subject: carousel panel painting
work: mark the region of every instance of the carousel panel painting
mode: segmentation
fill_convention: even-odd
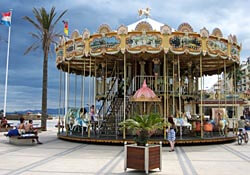
[[[233,58],[237,58],[238,59],[240,55],[239,53],[240,53],[238,48],[234,45],[232,45],[231,48],[231,55]]]
[[[66,56],[67,58],[71,58],[73,56],[74,52],[74,44],[72,40],[70,41],[66,44]]]
[[[108,37],[94,38],[93,40],[90,44],[90,46],[92,50],[93,51],[97,51],[103,48],[107,48],[114,49],[118,47],[120,43],[120,42],[121,41],[114,36],[110,36],[112,37]]]
[[[186,48],[191,50],[192,51],[200,51],[201,47],[201,42],[197,37],[185,36],[180,36],[179,35],[171,37],[169,41],[171,46],[172,46],[172,49],[177,51],[181,51],[186,49]]]
[[[160,38],[156,35],[149,35],[143,34],[141,35],[132,35],[131,37],[127,38],[126,42],[129,47],[131,48],[135,48],[143,46],[145,46],[153,48],[159,48],[159,46],[160,46],[162,42],[161,38]]]
[[[56,51],[56,56],[57,54],[56,61],[57,63],[61,62],[63,58],[63,48],[61,47],[59,48],[57,48]]]
[[[212,54],[216,54],[221,53],[222,55],[226,55],[228,47],[227,48],[227,43],[226,43],[222,41],[211,39],[210,38],[207,42],[207,46],[210,53]]]
[[[78,56],[82,55],[84,50],[85,46],[84,42],[81,40],[76,40],[75,43],[75,55]]]

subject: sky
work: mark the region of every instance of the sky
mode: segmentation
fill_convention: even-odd
[[[70,0],[0,0],[0,12],[5,12],[13,8],[13,13],[11,33],[10,52],[7,103],[7,112],[41,108],[42,80],[42,71],[43,57],[41,49],[24,56],[25,49],[31,44],[33,40],[29,33],[35,30],[32,25],[23,20],[23,16],[28,16],[33,17],[32,12],[32,8],[37,8],[44,7],[49,10],[54,5],[58,14],[67,9],[68,10],[63,19],[69,20],[69,33],[73,33],[74,29],[78,29],[82,33],[86,27],[92,33],[96,32],[98,28],[101,24],[108,24],[112,29],[116,30],[121,24],[128,25],[139,20],[137,13],[138,9],[149,7],[151,8],[151,18],[165,24],[177,29],[180,24],[184,22],[188,22],[193,27],[194,31],[199,32],[201,28],[206,27],[211,34],[214,28],[219,27],[226,39],[229,34],[236,34],[239,43],[242,43],[241,62],[250,56],[250,18],[249,14],[250,0],[239,0],[235,1],[221,0],[159,0]],[[59,86],[60,74],[55,65],[55,55],[53,54],[49,57],[48,78],[48,108],[57,108],[59,104]],[[0,109],[3,109],[7,45],[8,27],[0,25]],[[215,82],[217,78],[206,78],[205,87],[211,87]],[[59,23],[55,31],[63,32],[63,24]],[[70,105],[74,104],[74,99],[70,98]],[[79,85],[77,89],[79,96],[80,90]],[[79,84],[81,77],[77,77]],[[75,92],[71,88],[71,95]],[[77,104],[81,102],[78,99]]]

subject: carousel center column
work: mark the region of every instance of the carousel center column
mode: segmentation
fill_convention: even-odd
[[[127,63],[128,70],[127,75],[128,75],[127,80],[127,81],[129,84],[128,83],[129,87],[131,85],[132,75],[132,64],[131,63]],[[127,94],[128,95],[130,95],[132,92],[132,88],[129,88]]]
[[[179,82],[178,80],[177,82],[177,72],[178,74],[177,66],[178,62],[175,58],[173,61],[173,98],[172,96],[173,100],[173,113],[174,117],[177,117],[175,102],[175,97],[177,90]]]
[[[188,93],[189,95],[193,94],[193,83],[192,68],[192,62],[188,62],[187,66],[188,64]]]
[[[160,72],[160,59],[159,58],[155,58],[152,60],[154,64],[154,69],[155,81],[154,82],[155,92],[157,92],[157,84],[158,76]]]
[[[146,62],[144,61],[139,61],[140,67],[140,73],[141,77],[140,78],[140,82],[138,88],[141,86],[145,77],[144,78],[145,72],[145,66]]]

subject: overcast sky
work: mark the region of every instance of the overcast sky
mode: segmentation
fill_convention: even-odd
[[[64,19],[69,21],[69,32],[71,33],[75,28],[82,32],[86,28],[95,33],[99,26],[104,23],[109,24],[111,28],[116,29],[122,24],[128,25],[139,20],[137,13],[138,8],[151,7],[151,18],[168,25],[174,28],[178,28],[181,23],[188,22],[198,33],[204,26],[211,32],[216,27],[220,28],[225,38],[230,34],[236,34],[238,42],[243,44],[241,55],[241,61],[246,59],[250,54],[250,19],[249,14],[250,0],[244,0],[231,1],[225,0],[179,0],[91,0],[4,0],[0,0],[0,12],[5,12],[13,8],[12,30],[10,52],[8,91],[7,106],[7,112],[28,109],[41,109],[42,67],[42,60],[43,56],[40,50],[24,56],[23,54],[25,50],[33,41],[31,37],[28,33],[34,30],[32,26],[22,19],[23,15],[32,17],[32,8],[44,7],[49,10],[54,5],[59,13],[68,8]],[[54,55],[49,59],[48,80],[48,108],[58,108],[58,103],[59,72],[55,66],[55,56]],[[0,26],[0,109],[3,108],[3,101],[7,44],[4,40],[7,40],[8,27]],[[57,27],[57,31],[62,32],[64,24],[60,23]],[[211,80],[207,86],[210,86],[214,83]],[[73,104],[73,98],[70,103]]]

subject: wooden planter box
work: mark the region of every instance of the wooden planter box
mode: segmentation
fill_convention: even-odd
[[[125,150],[124,148],[125,154],[125,170],[126,172],[127,168],[135,169],[145,171],[147,175],[149,171],[150,170],[158,168],[161,170],[162,164],[162,144],[158,145],[138,146],[135,144],[131,145],[127,145],[125,142]]]

